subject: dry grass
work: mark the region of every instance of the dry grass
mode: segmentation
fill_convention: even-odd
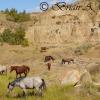
[[[7,84],[13,80],[15,79],[15,72],[11,73],[7,73],[9,74],[7,76],[3,75],[0,76],[0,87],[1,85],[0,94],[0,100],[26,100],[24,99],[31,100],[67,100],[65,99],[72,100],[99,100],[99,96],[95,96],[91,95],[85,96],[87,95],[85,92],[80,94],[79,91],[77,94],[76,89],[75,90],[72,86],[68,86],[62,87],[58,84],[59,82],[58,78],[60,74],[61,73],[65,70],[69,68],[74,65],[74,64],[70,66],[66,64],[62,66],[61,63],[61,58],[66,56],[66,54],[68,58],[69,57],[73,56],[72,51],[73,53],[72,47],[70,50],[70,47],[63,47],[59,49],[60,48],[49,48],[47,52],[43,53],[40,53],[40,49],[33,46],[32,47],[28,47],[24,48],[20,46],[10,46],[6,44],[6,45],[0,47],[0,56],[2,59],[0,60],[0,64],[7,65],[7,66],[14,65],[19,65],[24,64],[28,65],[31,69],[30,74],[29,72],[28,76],[37,75],[38,75],[44,78],[46,81],[48,89],[47,90],[42,98],[38,97],[32,95],[32,97],[30,94],[26,97],[22,97],[21,94],[22,94],[22,90],[18,88],[14,89],[10,95],[8,96],[10,97],[6,97],[7,88]],[[55,57],[56,59],[56,60],[53,64],[52,62],[52,67],[50,72],[48,71],[46,66],[44,62],[43,63],[45,54],[46,55],[51,55]],[[33,92],[30,90],[29,90],[29,93]],[[19,98],[18,96],[19,93]],[[72,67],[73,68],[75,67]]]

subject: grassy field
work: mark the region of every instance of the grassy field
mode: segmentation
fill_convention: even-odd
[[[0,100],[100,100],[100,96],[96,96],[91,94],[89,94],[85,91],[78,92],[78,90],[71,85],[65,86],[61,86],[58,84],[54,85],[56,84],[50,85],[52,86],[47,87],[47,89],[44,93],[43,97],[40,97],[32,95],[32,90],[28,90],[27,96],[25,98],[25,96],[23,97],[22,93],[23,93],[21,89],[17,88],[16,88],[7,96],[6,97],[7,91],[7,86],[9,82],[10,81],[14,79],[14,75],[13,74],[9,75],[11,74],[6,75],[8,76],[4,75],[0,76]]]
[[[61,86],[58,82],[58,77],[60,73],[65,70],[71,67],[71,66],[67,64],[63,66],[61,66],[61,58],[66,56],[69,57],[74,55],[70,55],[72,51],[72,50],[64,48],[51,48],[45,53],[40,53],[39,49],[37,49],[33,47],[28,47],[24,48],[20,46],[12,46],[6,45],[4,46],[0,46],[0,55],[2,59],[0,60],[0,64],[3,65],[7,65],[7,67],[10,67],[12,65],[20,65],[24,64],[29,66],[31,70],[28,76],[37,75],[41,76],[42,77],[46,80],[47,86],[47,91],[45,91],[43,97],[40,97],[32,95],[32,90],[28,90],[28,93],[26,97],[23,97],[22,94],[23,93],[22,90],[16,87],[9,95],[10,96],[6,96],[7,92],[7,87],[8,83],[14,80],[16,76],[15,77],[15,72],[10,73],[8,72],[7,76],[5,75],[0,75],[0,100],[100,100],[100,96],[93,94],[87,92],[87,88],[85,89],[81,89],[81,90],[70,85],[71,86]],[[44,61],[45,54],[46,55],[53,55],[56,59],[56,60],[53,64],[52,62],[52,67],[50,72],[48,71],[46,66],[43,61]],[[72,64],[73,67],[76,64]],[[86,60],[87,62],[87,59],[83,59]],[[94,58],[93,61],[95,61]],[[98,60],[99,62],[99,59]]]

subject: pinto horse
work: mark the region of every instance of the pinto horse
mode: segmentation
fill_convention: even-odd
[[[20,76],[21,78],[21,74],[23,74],[24,73],[26,77],[27,75],[27,74],[30,70],[31,69],[27,66],[23,65],[21,66],[11,66],[11,68],[10,72],[14,71],[15,69],[16,73],[16,79],[19,73]]]
[[[55,59],[51,56],[45,56],[45,58],[44,62],[47,62],[51,60],[54,62]]]
[[[66,58],[68,59],[62,59],[62,64],[66,64],[64,63],[68,62],[68,64],[72,62],[74,63],[74,59],[70,58]]]

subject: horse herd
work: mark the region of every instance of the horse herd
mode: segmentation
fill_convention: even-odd
[[[54,63],[55,59],[55,58],[51,56],[45,56],[44,62],[48,62],[46,65],[47,65],[49,72],[51,68],[51,63],[49,62],[48,61],[52,60]],[[65,64],[67,62],[69,65],[71,62],[74,63],[74,59],[72,58],[65,58],[67,59],[62,59],[61,62],[61,64]]]
[[[42,96],[43,90],[46,90],[46,85],[45,80],[37,76],[27,77],[26,77],[30,70],[30,68],[28,66],[24,65],[20,66],[11,66],[10,68],[10,72],[15,71],[16,73],[16,79],[8,84],[8,90],[7,95],[16,87],[18,87],[22,89],[23,91],[23,95],[26,95],[26,89],[34,89],[34,87],[37,91],[37,95],[38,94]],[[3,66],[0,67],[0,72],[1,74],[6,73],[7,76],[7,67]],[[21,75],[24,74],[24,76]],[[19,78],[18,76],[19,74]]]
[[[26,89],[34,89],[34,88],[39,92],[36,92],[40,95],[42,95],[44,89],[45,91],[46,89],[46,85],[45,80],[41,78],[36,76],[28,77],[27,78],[27,74],[30,72],[30,68],[28,66],[24,65],[20,66],[10,66],[10,73],[13,71],[17,72],[16,73],[16,79],[8,84],[8,89],[7,96],[9,92],[10,93],[13,89],[13,88],[17,86],[18,87],[22,89],[23,90],[23,94],[26,95]],[[53,61],[54,63],[55,59],[55,58],[51,56],[45,56],[44,61],[45,62],[47,62],[47,64],[46,64],[48,68],[49,72],[51,68],[51,63],[48,61]],[[62,59],[61,63],[64,64],[67,62],[69,65],[72,61],[74,64],[74,59],[70,58],[66,58],[68,59]],[[0,65],[0,74],[6,73],[7,75],[7,67],[3,66]],[[24,74],[24,76],[21,75]],[[19,78],[18,76],[19,74]]]

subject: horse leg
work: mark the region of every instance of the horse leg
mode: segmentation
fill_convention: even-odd
[[[20,76],[21,78],[21,73]]]
[[[26,96],[27,93],[25,87],[23,90],[23,96]]]
[[[37,94],[36,95],[42,96],[42,89],[38,87],[35,89],[37,90]]]
[[[16,75],[16,79],[18,75],[18,74],[17,72]]]
[[[43,89],[39,88],[39,96],[40,96],[44,95],[42,94],[42,90]]]
[[[65,63],[62,59],[62,64],[66,64]]]
[[[50,71],[50,66],[48,66],[48,70]]]
[[[27,75],[27,72],[24,72],[26,78]]]
[[[16,77],[17,79],[17,75],[18,75],[16,72]]]
[[[5,71],[2,71],[2,75],[3,73]]]
[[[7,76],[7,68],[5,72],[6,74]]]
[[[63,64],[62,60],[61,63],[62,64]]]
[[[65,64],[64,60],[63,62],[62,60],[62,64]]]
[[[70,61],[68,61],[68,64],[70,64]]]

